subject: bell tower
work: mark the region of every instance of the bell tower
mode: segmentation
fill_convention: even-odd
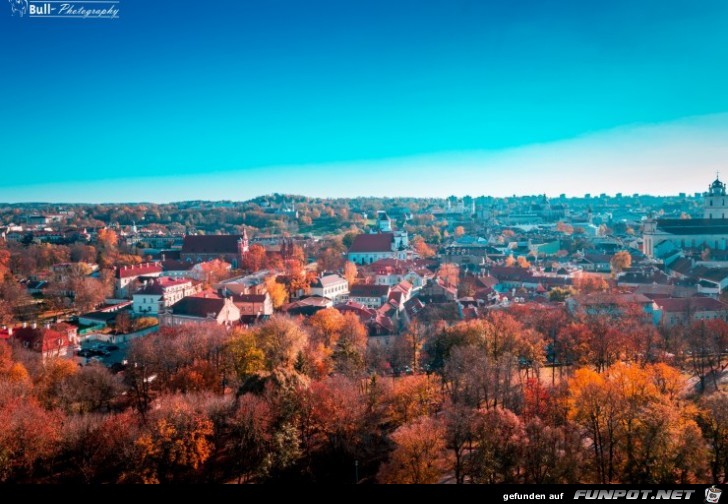
[[[247,255],[249,248],[249,241],[246,228],[244,227],[242,237],[238,239],[237,245],[238,251],[238,264],[241,265],[244,263],[245,257]]]
[[[709,191],[705,194],[704,207],[704,218],[709,219],[724,219],[728,218],[728,197],[726,194],[726,184],[720,181],[720,180],[717,174],[715,181],[709,186]]]

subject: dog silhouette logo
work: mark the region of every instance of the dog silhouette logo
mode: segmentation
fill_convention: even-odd
[[[22,17],[28,13],[29,5],[27,0],[9,0],[11,8],[11,12],[13,16],[17,14],[20,17]]]

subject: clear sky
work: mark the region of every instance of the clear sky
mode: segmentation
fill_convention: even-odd
[[[724,0],[612,0],[608,2],[532,0],[220,0],[214,1],[120,0],[119,20],[35,19],[12,17],[6,0],[0,0],[0,201],[173,201],[187,199],[243,199],[276,191],[321,196],[387,195],[433,196],[635,192],[663,194],[704,190],[718,168],[728,172],[728,6]]]

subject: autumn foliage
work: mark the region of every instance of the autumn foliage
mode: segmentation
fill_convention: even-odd
[[[117,375],[98,365],[80,367],[66,359],[41,357],[20,346],[0,343],[0,482],[161,483],[196,482],[441,483],[567,483],[571,482],[661,484],[724,481],[728,474],[728,400],[721,381],[728,323],[704,320],[680,327],[655,329],[640,311],[625,306],[618,314],[573,313],[559,306],[535,308],[521,305],[466,321],[413,322],[392,345],[374,346],[364,323],[355,315],[328,308],[305,318],[275,316],[250,327],[230,329],[214,325],[165,328],[129,343],[127,370]]]

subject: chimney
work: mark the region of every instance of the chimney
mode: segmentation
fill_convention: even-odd
[[[13,335],[13,328],[11,327],[9,328],[8,329],[8,335],[11,336]]]
[[[33,322],[32,324],[32,328],[35,329],[37,329],[37,322]]]
[[[23,323],[22,327],[25,328],[27,328],[27,322],[23,322]]]

